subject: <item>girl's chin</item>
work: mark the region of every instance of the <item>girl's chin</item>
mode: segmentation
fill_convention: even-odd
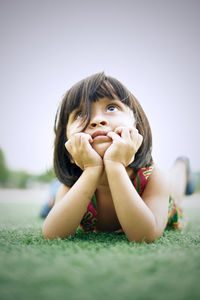
[[[111,143],[110,141],[110,143],[106,142],[106,143],[93,144],[92,147],[103,159],[103,157],[107,149],[110,147]]]

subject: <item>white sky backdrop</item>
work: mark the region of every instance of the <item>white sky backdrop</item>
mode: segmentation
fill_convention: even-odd
[[[70,88],[72,84],[87,76],[104,70],[106,74],[117,78],[129,88],[139,100],[149,119],[153,134],[153,150],[154,160],[164,168],[169,168],[177,156],[183,154],[189,156],[194,170],[200,170],[199,123],[200,101],[199,97],[200,79],[200,1],[190,0],[145,0],[135,1],[123,0],[90,0],[75,1],[59,0],[0,0],[0,103],[0,146],[5,153],[8,165],[14,169],[24,169],[36,173],[44,171],[52,165],[53,141],[53,126],[56,109],[65,91]]]

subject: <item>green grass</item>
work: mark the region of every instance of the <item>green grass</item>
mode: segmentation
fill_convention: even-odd
[[[120,235],[104,233],[98,234],[85,234],[79,231],[74,238],[50,241],[42,238],[41,231],[42,221],[38,218],[39,204],[12,204],[0,203],[0,299],[13,299],[17,300],[34,299],[75,299],[112,299],[116,300],[120,299],[163,299],[193,299],[200,299],[200,229],[199,208],[187,208],[186,212],[190,221],[184,232],[174,231],[165,231],[162,237],[152,244],[144,244],[129,243],[124,235]]]

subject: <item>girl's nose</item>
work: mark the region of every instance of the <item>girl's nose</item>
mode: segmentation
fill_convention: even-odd
[[[108,125],[108,121],[104,118],[100,116],[96,116],[92,118],[90,124],[90,126],[94,128],[94,127],[99,126],[104,126]]]

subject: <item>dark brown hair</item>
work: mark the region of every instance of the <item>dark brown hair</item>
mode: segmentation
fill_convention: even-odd
[[[82,109],[81,114],[84,116],[83,121],[83,130],[88,126],[91,116],[91,103],[97,101],[101,98],[106,97],[111,99],[118,98],[125,104],[130,107],[133,111],[136,122],[136,127],[141,135],[143,136],[143,141],[141,146],[136,154],[133,162],[128,166],[135,170],[149,166],[153,163],[152,154],[152,135],[148,120],[141,106],[135,97],[129,92],[127,88],[120,83],[117,79],[107,76],[103,73],[98,73],[86,78],[72,86],[66,93],[57,111],[54,126],[55,135],[54,154],[54,167],[58,180],[68,186],[72,186],[80,176],[82,172],[81,169],[70,161],[70,156],[65,147],[65,142],[67,141],[66,128],[71,112],[81,106]]]

